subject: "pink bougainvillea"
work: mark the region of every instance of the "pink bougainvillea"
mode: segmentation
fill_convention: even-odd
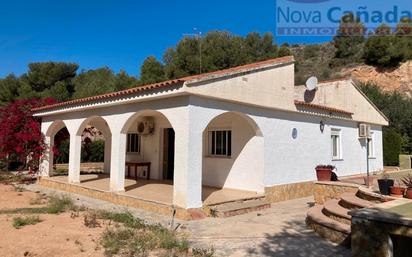
[[[41,132],[40,119],[32,116],[31,109],[39,106],[56,103],[56,100],[51,98],[41,99],[32,98],[34,99],[29,99],[17,100],[5,106],[0,108],[0,159],[7,161],[18,161],[24,163],[26,168],[35,172],[38,170],[40,157],[45,149],[44,138]]]

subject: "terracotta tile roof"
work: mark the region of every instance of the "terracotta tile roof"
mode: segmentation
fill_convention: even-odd
[[[343,110],[337,108],[331,107],[326,106],[317,104],[309,103],[302,101],[296,100],[294,101],[295,105],[303,106],[311,108],[323,110],[332,112],[344,114],[349,115],[354,115],[352,114],[354,113]]]
[[[294,57],[292,56],[284,56],[286,57],[281,57],[253,63],[234,67],[232,68],[225,69],[211,72],[199,74],[198,75],[188,76],[181,79],[183,79],[187,81],[192,80],[196,80],[213,76],[224,75],[233,73],[246,70],[262,67],[266,66],[264,65],[268,65],[275,64],[285,62],[290,62],[294,61]]]
[[[35,108],[32,109],[33,112],[41,111],[70,105],[88,102],[121,96],[128,95],[152,89],[167,87],[175,85],[185,81],[178,79],[174,80],[170,80],[162,82],[136,87],[120,91],[94,96],[67,101]]]
[[[176,85],[183,83],[187,81],[203,79],[207,79],[209,77],[220,76],[224,76],[224,75],[242,71],[266,66],[267,65],[294,61],[293,56],[286,56],[282,57],[239,66],[231,68],[190,76],[183,77],[178,79],[170,80],[157,83],[140,86],[124,90],[100,95],[77,99],[72,100],[51,105],[41,106],[42,107],[33,108],[32,111],[35,112],[47,110],[77,104],[95,101],[122,96],[138,93],[142,91],[152,90],[158,88],[163,88]]]

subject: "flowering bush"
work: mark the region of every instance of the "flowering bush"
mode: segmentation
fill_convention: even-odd
[[[43,105],[57,103],[54,99],[49,98],[43,99],[38,99],[34,98],[32,99],[17,100],[1,108],[0,109],[0,159],[5,160],[5,162],[16,161],[23,163],[25,167],[32,171],[37,172],[38,170],[40,158],[44,150],[45,150],[44,137],[41,133],[40,119],[32,116],[31,109]]]

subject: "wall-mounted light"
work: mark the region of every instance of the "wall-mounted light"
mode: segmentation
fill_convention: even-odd
[[[324,131],[325,125],[323,121],[320,121],[320,130],[322,134]]]

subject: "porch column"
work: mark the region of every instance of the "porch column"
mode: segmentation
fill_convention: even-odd
[[[175,163],[174,176],[173,199],[173,204],[186,209],[195,208],[202,208],[202,130],[195,128],[197,124],[193,121],[191,125],[187,122],[186,126],[177,128],[175,130]]]
[[[110,173],[111,159],[111,145],[112,141],[111,136],[107,135],[106,137],[105,135],[104,150],[104,173]]]
[[[53,170],[53,153],[54,137],[46,136],[44,141],[46,148],[41,159],[40,170],[40,176],[43,176],[48,177]]]
[[[125,181],[125,171],[126,149],[126,134],[124,134],[119,131],[112,131],[111,145],[110,176],[110,191],[124,191]]]
[[[81,136],[76,134],[77,133],[70,133],[70,137],[69,158],[69,173],[68,175],[69,179],[69,183],[80,183],[80,172],[81,150]]]

